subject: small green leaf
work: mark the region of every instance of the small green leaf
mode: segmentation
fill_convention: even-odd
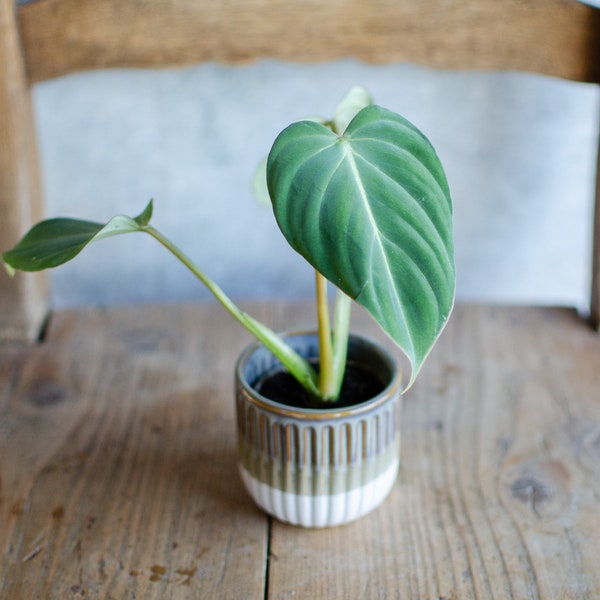
[[[446,178],[437,154],[423,134],[401,116],[374,105],[361,109],[340,138],[322,125],[306,121],[293,124],[283,131],[272,146],[267,168],[268,184],[276,219],[287,241],[320,272],[349,296],[366,308],[388,334],[406,353],[413,366],[409,388],[444,326],[453,306],[455,281],[452,228],[452,204]]]
[[[149,204],[140,216],[140,223],[130,217],[122,215],[115,216],[105,225],[90,221],[66,218],[55,218],[42,221],[31,228],[12,250],[3,253],[2,258],[8,269],[17,269],[25,271],[38,271],[59,266],[67,262],[79,254],[90,242],[125,233],[143,230],[141,224],[148,215],[149,205],[151,215],[151,204]]]
[[[12,250],[3,253],[3,261],[12,268],[27,271],[37,271],[58,266],[74,258],[102,228],[102,225],[97,223],[64,218],[56,218],[43,221],[33,226]]]

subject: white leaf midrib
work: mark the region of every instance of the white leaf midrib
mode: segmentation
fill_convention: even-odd
[[[372,229],[380,255],[384,263],[388,281],[393,289],[397,307],[403,322],[407,323],[406,316],[399,296],[395,285],[387,255],[385,251],[384,247],[375,218],[371,209],[368,199],[354,156],[351,144],[342,138],[342,146],[344,151],[344,155],[347,160],[356,183],[364,208],[366,214]],[[414,356],[415,351],[413,338],[408,329],[407,330],[410,347],[405,350],[409,356]]]

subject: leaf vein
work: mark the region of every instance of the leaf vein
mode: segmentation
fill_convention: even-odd
[[[395,285],[387,254],[385,251],[375,219],[368,201],[362,180],[355,160],[353,151],[347,143],[344,145],[345,155],[348,159],[353,175],[357,183],[366,214],[370,222],[378,248],[384,264],[388,279],[394,292],[395,303],[402,318],[403,322],[406,322],[406,317],[399,294]],[[407,340],[410,344],[410,349],[406,348],[410,356],[414,356],[414,350],[415,346],[413,337],[409,330]]]

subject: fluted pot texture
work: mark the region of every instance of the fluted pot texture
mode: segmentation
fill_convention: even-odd
[[[386,498],[395,482],[399,465],[400,434],[399,425],[400,399],[400,375],[396,362],[381,346],[362,337],[351,335],[348,349],[348,364],[359,366],[377,377],[383,390],[373,397],[354,405],[328,408],[301,408],[272,400],[257,392],[254,386],[266,375],[282,367],[266,348],[258,343],[251,344],[241,355],[236,366],[236,399],[239,457],[239,468],[244,485],[258,506],[281,521],[307,527],[324,527],[338,525],[357,519],[374,509]],[[318,337],[316,333],[295,333],[286,336],[288,342],[305,358],[314,359],[318,358]]]

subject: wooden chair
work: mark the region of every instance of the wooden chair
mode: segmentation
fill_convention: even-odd
[[[175,589],[195,592],[194,597],[281,597],[294,588],[303,598],[382,597],[425,598],[600,597],[599,555],[600,343],[586,322],[573,312],[547,308],[459,306],[405,408],[404,470],[389,502],[376,514],[348,528],[315,533],[296,531],[266,520],[246,502],[233,477],[233,450],[220,433],[234,418],[216,397],[228,394],[229,384],[214,383],[207,370],[232,359],[228,349],[240,336],[208,307],[183,307],[175,318],[159,310],[71,311],[53,318],[52,335],[41,345],[26,344],[38,336],[50,308],[44,276],[0,276],[0,416],[0,596],[8,597],[174,597]],[[600,11],[574,0],[419,0],[228,0],[40,0],[15,7],[15,0],[0,0],[0,243],[4,250],[44,213],[30,95],[34,83],[81,70],[120,67],[164,67],[210,61],[241,64],[267,56],[290,61],[320,61],[349,56],[376,63],[407,61],[438,68],[517,70],[600,84]],[[600,322],[600,179],[596,191],[590,320],[596,329]],[[304,307],[258,306],[275,328],[290,317],[292,326],[307,314]],[[129,400],[136,385],[155,400]],[[212,462],[200,473],[189,452]],[[207,340],[201,347],[191,334],[204,326]],[[189,390],[202,397],[202,419],[198,414]],[[162,409],[161,389],[173,408]],[[540,383],[542,373],[549,375],[552,386]],[[225,458],[215,458],[216,448],[224,447]]]
[[[30,87],[37,82],[78,71],[101,68],[166,66],[212,60],[230,63],[247,62],[266,56],[295,61],[318,61],[351,55],[370,62],[410,61],[438,68],[522,70],[593,83],[600,81],[598,11],[574,1],[480,2],[466,10],[460,1],[447,2],[441,10],[437,3],[414,3],[383,0],[368,3],[355,0],[323,5],[318,2],[288,4],[282,0],[243,3],[160,1],[147,3],[143,11],[136,3],[101,0],[44,0],[23,5],[17,11],[12,0],[2,0],[2,44],[0,59],[0,132],[2,143],[0,170],[0,239],[5,249],[43,214],[34,127],[31,112]],[[11,281],[2,275],[0,279],[0,339],[30,338],[38,329],[47,312],[47,287],[43,277],[20,277]],[[600,247],[597,218],[595,227],[591,321],[597,327],[600,320]]]

